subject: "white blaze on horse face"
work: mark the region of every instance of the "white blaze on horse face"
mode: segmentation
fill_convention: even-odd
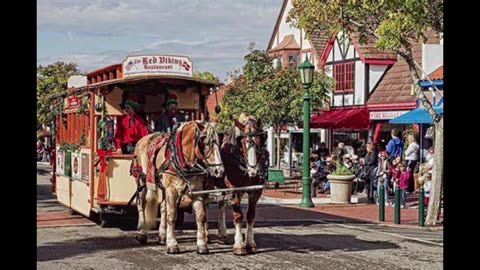
[[[214,150],[215,164],[220,164],[215,166],[216,170],[216,175],[213,175],[218,178],[219,178],[223,176],[224,172],[224,167],[221,159],[220,150],[218,144],[214,144],[213,149],[214,147]]]
[[[255,177],[257,174],[258,169],[257,166],[257,162],[256,151],[255,146],[248,146],[247,150],[247,159],[248,169],[247,169],[249,177]],[[249,145],[249,141],[247,139],[246,143]]]

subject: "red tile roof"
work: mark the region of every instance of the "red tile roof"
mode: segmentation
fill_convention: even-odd
[[[444,77],[443,72],[443,65],[439,67],[431,73],[428,76],[430,80],[443,80]],[[423,79],[426,80],[426,78]]]
[[[308,38],[311,43],[318,60],[320,61],[323,51],[324,51],[329,39],[329,36],[323,31],[316,30],[311,34],[310,34]]]
[[[270,50],[269,52],[272,52],[282,50],[300,50],[301,48],[295,40],[293,33],[292,35],[289,35],[285,36],[278,46]]]
[[[397,54],[392,51],[379,49],[375,47],[376,38],[372,37],[367,38],[367,40],[364,44],[359,42],[360,38],[360,33],[357,31],[353,31],[349,37],[353,40],[354,44],[358,46],[358,49],[363,57],[363,58],[368,59],[390,59],[394,60],[397,59]]]
[[[409,69],[409,67],[403,58],[398,57],[398,61],[389,69],[386,72],[384,76],[374,90],[367,102],[367,105],[394,103],[408,103],[417,101],[415,95],[410,95],[412,85],[412,81]],[[414,58],[420,66],[422,63],[422,46],[419,42],[413,45],[412,50]],[[439,43],[439,36],[432,31],[426,32],[427,44],[434,44]]]

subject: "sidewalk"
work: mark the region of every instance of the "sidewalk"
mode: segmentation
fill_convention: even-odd
[[[365,195],[360,193],[356,195],[352,195],[351,204],[345,205],[338,205],[330,204],[330,194],[317,194],[317,197],[312,198],[315,207],[311,208],[302,208],[298,206],[302,196],[302,190],[289,187],[283,188],[281,187],[277,189],[265,189],[259,203],[277,205],[282,207],[277,213],[270,211],[266,213],[262,213],[262,218],[271,219],[330,219],[343,222],[366,222],[388,226],[403,227],[418,227],[418,194],[416,193],[407,195],[407,207],[401,210],[400,218],[401,224],[399,225],[394,224],[394,206],[385,206],[385,222],[379,222],[379,206],[375,204],[367,204],[367,199]],[[431,229],[443,229],[443,224],[425,227]],[[443,212],[441,218],[443,221]]]

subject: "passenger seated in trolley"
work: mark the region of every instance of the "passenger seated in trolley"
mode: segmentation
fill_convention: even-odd
[[[149,133],[145,121],[136,113],[135,109],[139,108],[140,104],[129,98],[124,104],[124,108],[126,115],[119,117],[117,123],[115,135],[115,145],[117,154],[133,154],[134,152],[136,143],[144,136],[145,136]]]
[[[173,94],[168,94],[165,103],[166,111],[162,114],[158,118],[155,123],[155,132],[170,132],[180,125],[180,123],[184,122],[188,120],[184,114],[177,111],[178,102],[177,101],[177,96]]]

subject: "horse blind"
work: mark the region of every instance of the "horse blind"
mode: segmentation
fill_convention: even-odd
[[[283,173],[283,170],[279,170],[269,169],[268,172],[268,181],[272,182],[276,182],[281,184],[285,184],[285,177]]]

